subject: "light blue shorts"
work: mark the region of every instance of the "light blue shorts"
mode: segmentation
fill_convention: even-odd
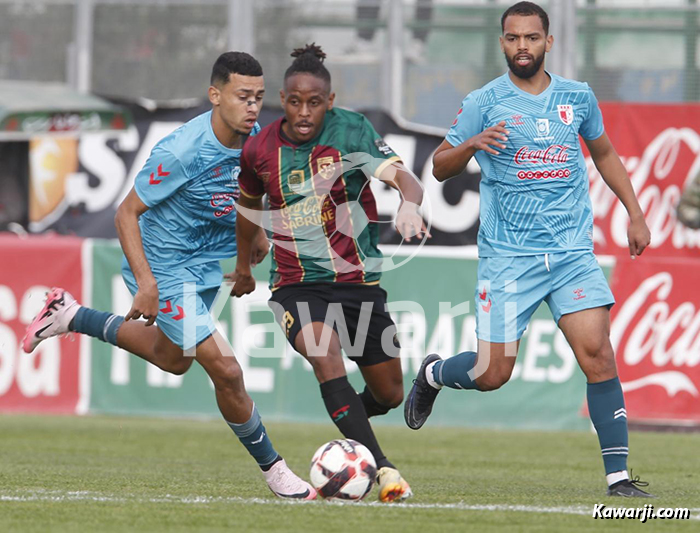
[[[189,350],[204,341],[216,331],[214,320],[209,311],[220,288],[223,276],[219,262],[211,262],[190,267],[176,267],[169,271],[152,266],[152,270],[158,286],[159,294],[159,312],[155,323],[172,342],[185,350]],[[122,276],[131,294],[135,295],[138,288],[136,281],[127,261],[123,257],[122,264]]]
[[[516,341],[521,338],[532,316],[543,300],[547,303],[557,323],[563,315],[595,307],[612,307],[615,301],[606,279],[592,252],[588,251],[574,251],[531,256],[503,257],[488,257],[479,259],[477,288],[475,295],[478,339],[489,342],[500,343]]]

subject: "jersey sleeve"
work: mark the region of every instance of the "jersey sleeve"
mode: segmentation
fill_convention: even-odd
[[[240,161],[240,166],[241,170],[238,179],[238,183],[240,192],[243,196],[254,199],[261,198],[265,193],[264,184],[258,177],[254,169],[255,151],[253,144],[249,142],[244,145]]]
[[[136,175],[134,187],[140,199],[150,208],[162,202],[173,195],[185,186],[188,181],[188,175],[180,160],[170,151],[157,145],[153,150],[141,171]]]
[[[454,147],[458,146],[467,140],[483,131],[483,119],[480,107],[478,105],[475,98],[470,94],[463,100],[462,105],[445,138],[448,143]]]
[[[363,162],[370,174],[374,176],[379,176],[384,169],[393,162],[400,161],[400,158],[376,131],[371,123],[367,118],[363,116],[355,147],[357,153],[362,154]]]
[[[588,106],[586,118],[582,121],[579,132],[582,137],[587,140],[594,140],[600,137],[604,132],[603,117],[596,98],[592,90],[588,86]]]

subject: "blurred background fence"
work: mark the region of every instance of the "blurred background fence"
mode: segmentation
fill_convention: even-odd
[[[382,108],[415,123],[442,128],[448,126],[463,96],[506,70],[498,44],[500,15],[511,0],[32,0],[0,0],[0,79],[65,82],[80,90],[123,100],[149,99],[161,103],[204,97],[212,61],[223,49],[249,50],[263,63],[268,87],[268,104],[274,105],[291,48],[314,41],[325,47],[341,105],[353,108]],[[552,72],[588,81],[600,100],[643,102],[694,102],[700,99],[700,41],[698,37],[699,0],[551,0],[540,2],[549,12],[555,45],[547,64]]]

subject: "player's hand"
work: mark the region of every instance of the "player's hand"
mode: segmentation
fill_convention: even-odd
[[[246,272],[237,270],[234,272],[224,276],[225,280],[232,285],[232,287],[230,295],[234,297],[240,297],[246,294],[252,293],[256,287],[256,282],[250,271]]]
[[[153,282],[139,287],[135,295],[131,308],[125,317],[126,321],[133,319],[145,318],[146,322],[146,326],[151,326],[155,322],[159,309],[159,295],[157,285],[154,279]]]
[[[506,148],[504,143],[508,141],[508,136],[510,132],[506,129],[506,122],[501,120],[497,125],[489,127],[479,134],[473,137],[467,141],[474,150],[481,150],[493,155],[499,155],[499,152],[495,148],[505,150]]]
[[[628,230],[629,251],[632,259],[636,259],[636,256],[641,255],[645,248],[650,244],[651,238],[650,232],[643,216],[631,220]]]
[[[396,228],[406,242],[410,242],[412,237],[416,237],[423,240],[423,234],[429,239],[431,236],[427,229],[423,218],[419,212],[419,206],[411,202],[403,201],[399,208],[396,219]]]
[[[269,252],[270,248],[270,244],[268,240],[264,230],[259,230],[252,244],[251,252],[251,266],[254,267],[258,264],[261,263]]]

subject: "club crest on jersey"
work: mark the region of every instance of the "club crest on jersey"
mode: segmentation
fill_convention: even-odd
[[[572,125],[574,118],[574,113],[572,105],[558,105],[558,114],[561,121],[566,125]]]
[[[323,179],[327,180],[332,177],[334,172],[335,164],[333,157],[320,157],[317,159],[318,173]]]

